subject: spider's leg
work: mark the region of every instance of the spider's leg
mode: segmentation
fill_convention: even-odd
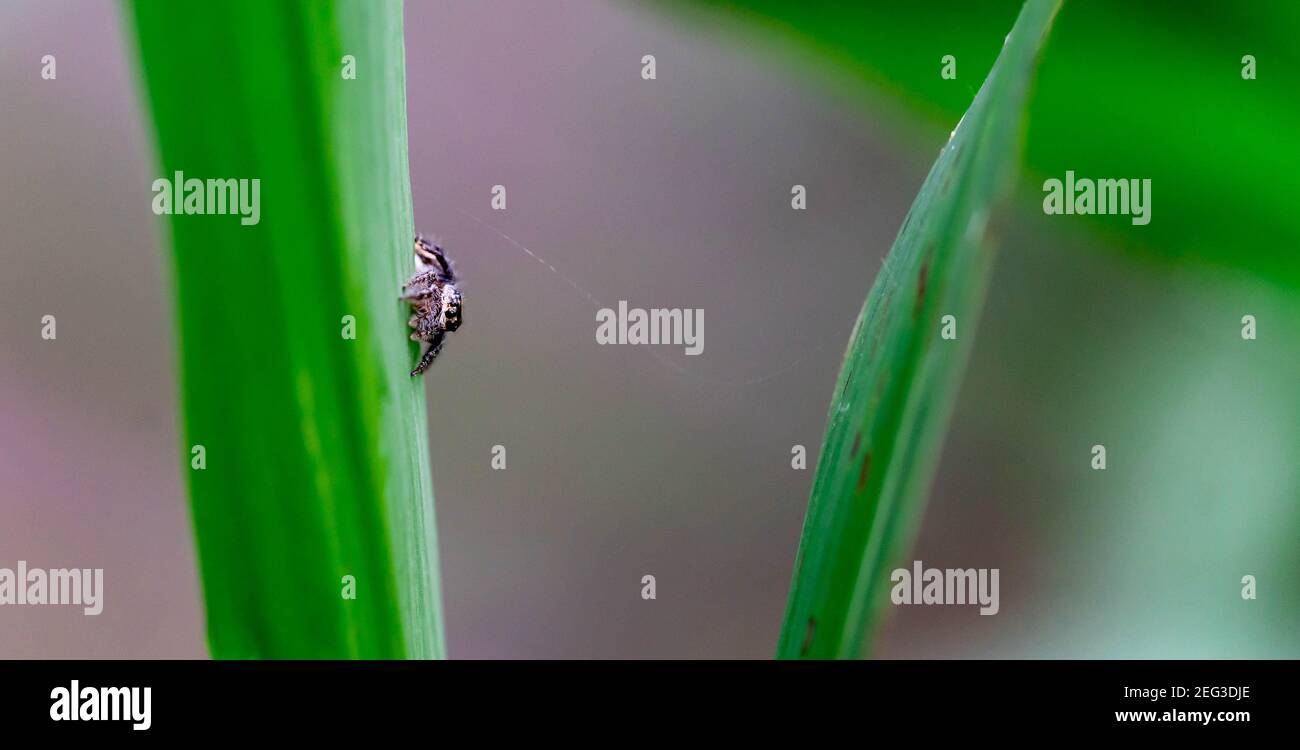
[[[428,299],[434,295],[434,288],[430,286],[415,285],[410,287],[405,288],[399,299],[408,301],[412,301]]]
[[[417,235],[415,242],[415,253],[425,261],[439,267],[445,280],[455,282],[455,275],[442,248],[437,244],[428,240],[422,235]]]
[[[414,275],[403,284],[401,299],[408,300],[415,300],[426,299],[434,295],[440,282],[436,269],[420,272]]]
[[[410,374],[413,377],[421,374],[427,370],[440,351],[443,345],[444,335],[438,332],[429,342],[429,347],[424,353],[416,367]]]
[[[447,281],[456,282],[456,277],[451,265],[440,246],[434,246],[436,256],[439,264]]]

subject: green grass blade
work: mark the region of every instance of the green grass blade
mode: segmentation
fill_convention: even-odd
[[[422,382],[407,375],[417,356],[397,294],[411,268],[412,214],[408,171],[402,7],[400,0],[293,2],[226,0],[215,3],[138,2],[126,6],[139,43],[145,91],[157,134],[163,177],[260,178],[261,222],[243,227],[237,216],[172,216],[170,221],[182,383],[186,463],[212,655],[221,658],[433,658],[443,653],[432,492]],[[206,449],[206,469],[190,469],[191,444]],[[341,77],[343,55],[356,57],[356,81]],[[344,599],[342,578],[354,576],[356,599]],[[342,336],[347,315],[355,317],[356,339]]]
[[[914,535],[983,301],[994,248],[987,232],[992,215],[1005,201],[1018,170],[1026,102],[1037,57],[1060,0],[1028,0],[993,69],[927,177],[870,292],[854,329],[835,391],[806,518],[777,656],[784,658],[850,658],[858,656],[880,618],[890,582],[890,567],[901,557]],[[941,327],[946,315],[955,316],[957,340],[941,339]]]

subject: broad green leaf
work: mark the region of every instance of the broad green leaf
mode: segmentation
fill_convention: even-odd
[[[260,222],[247,227],[232,215],[173,216],[166,224],[172,247],[185,437],[184,451],[212,653],[219,658],[428,658],[442,655],[442,641],[433,504],[422,382],[407,375],[417,355],[397,294],[412,266],[413,227],[407,153],[402,5],[398,0],[335,0],[315,2],[222,1],[210,3],[136,2],[126,7],[139,44],[144,90],[159,145],[161,177],[260,179]],[[192,445],[205,447],[206,469],[190,468]],[[344,55],[356,60],[356,80],[342,77]],[[344,598],[344,576],[355,579],[355,599]],[[344,336],[347,315],[355,320],[355,340]]]
[[[1001,55],[929,173],[870,292],[851,337],[835,393],[803,531],[778,654],[782,658],[856,658],[878,620],[890,583],[890,570],[910,545],[934,471],[945,429],[975,331],[993,255],[990,225],[1011,189],[1018,171],[1025,109],[1037,57],[1060,0],[1029,0],[1006,40]]]

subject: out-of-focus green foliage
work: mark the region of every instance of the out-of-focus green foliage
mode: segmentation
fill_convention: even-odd
[[[1054,27],[1052,47],[1043,58],[1030,111],[1025,163],[1035,181],[1027,185],[1041,199],[1041,180],[1072,170],[1082,177],[1152,179],[1152,222],[1133,228],[1124,216],[1059,218],[1061,223],[1089,224],[1111,236],[1113,245],[1140,256],[1195,260],[1212,265],[1245,269],[1278,284],[1300,288],[1300,213],[1296,185],[1300,169],[1300,1],[1272,0],[1233,3],[1204,0],[1139,4],[1121,0],[1067,0]],[[717,18],[747,18],[836,66],[864,90],[891,92],[944,129],[968,106],[978,82],[984,79],[1021,4],[1015,0],[821,3],[780,0],[729,0],[701,4],[728,11]],[[957,80],[940,78],[941,60],[947,54],[957,58]],[[1255,56],[1257,79],[1244,81],[1242,57]]]

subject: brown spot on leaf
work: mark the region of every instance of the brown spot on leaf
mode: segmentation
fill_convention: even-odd
[[[914,309],[914,318],[918,316],[922,307],[926,290],[928,274],[928,260],[921,265],[918,282],[916,302]]]
[[[867,483],[871,461],[871,454],[869,451],[864,457],[860,470],[860,472],[857,484],[857,490],[860,491],[864,489]]]
[[[809,617],[807,625],[805,635],[800,654],[802,656],[807,656],[810,650],[811,645],[816,625],[815,618]]]
[[[855,438],[852,446],[850,456],[851,458],[856,456],[860,445],[862,436],[860,431],[855,434]]]

